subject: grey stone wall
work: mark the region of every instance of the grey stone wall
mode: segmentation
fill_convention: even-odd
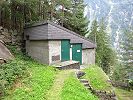
[[[85,64],[95,64],[95,49],[83,49],[82,52],[82,63]]]
[[[49,64],[49,54],[48,41],[28,41],[30,40],[26,41],[26,51],[28,54],[30,56],[34,59],[41,63],[48,64]]]
[[[57,41],[52,40],[50,41],[48,41],[49,51],[49,63],[52,64],[58,62],[62,61],[61,60],[61,41],[55,40]]]

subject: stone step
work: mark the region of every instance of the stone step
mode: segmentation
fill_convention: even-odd
[[[86,73],[82,71],[79,71],[75,74],[77,74],[78,79],[85,75]]]
[[[87,86],[85,87],[90,90],[91,89],[93,89],[91,87]]]
[[[83,83],[84,86],[90,86],[89,83]]]
[[[80,79],[79,78],[80,82],[84,83],[88,83],[88,80],[84,79]]]

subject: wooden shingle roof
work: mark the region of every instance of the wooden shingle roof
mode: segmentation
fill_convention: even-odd
[[[82,43],[82,47],[83,49],[92,48],[96,48],[96,45],[88,40],[88,39],[82,36],[78,35],[78,34],[63,27],[54,23],[47,21],[48,22],[44,22],[38,23],[25,27],[24,31],[25,35],[25,40],[27,35],[28,37],[29,35],[29,39],[32,40],[56,40],[69,39],[70,41],[70,43]]]

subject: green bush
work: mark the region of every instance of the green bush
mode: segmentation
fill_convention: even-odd
[[[22,74],[23,76],[26,72],[25,69],[26,71],[26,67],[25,63],[21,62],[23,61],[19,61],[16,59],[12,61],[9,61],[8,63],[0,65],[0,94],[3,96],[5,93],[6,89],[10,87],[12,85],[16,78],[22,77]]]
[[[5,95],[6,92],[5,91],[13,84],[16,79],[17,78],[22,77],[22,74],[23,76],[26,72],[27,66],[26,64],[28,64],[24,61],[29,61],[27,60],[31,58],[27,57],[24,55],[23,54],[20,50],[17,50],[17,47],[12,45],[8,46],[10,45],[6,46],[9,48],[14,55],[16,57],[11,61],[9,61],[5,64],[0,65],[0,96],[1,98],[4,94]]]
[[[133,89],[133,80],[130,79],[129,82],[130,88]]]

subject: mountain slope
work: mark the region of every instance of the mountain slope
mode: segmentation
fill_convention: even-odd
[[[116,48],[117,47],[120,45],[115,42],[118,42],[120,38],[119,37],[122,33],[123,29],[127,28],[128,27],[133,25],[133,11],[132,13],[133,9],[133,1],[131,0],[84,0],[88,5],[85,10],[85,13],[89,20],[91,21],[89,27],[91,26],[91,22],[95,19],[99,20],[98,21],[102,18],[104,18],[106,20],[107,26],[107,32],[111,35],[113,44]]]

